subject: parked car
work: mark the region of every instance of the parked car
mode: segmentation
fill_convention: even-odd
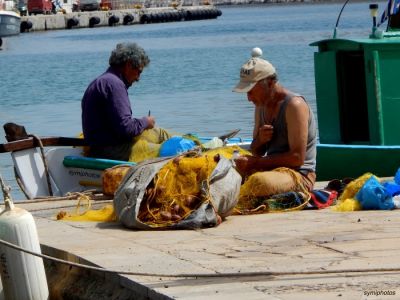
[[[79,10],[82,11],[90,11],[99,10],[100,8],[101,0],[80,0],[79,5]]]
[[[28,3],[28,13],[31,14],[49,14],[52,12],[53,6],[52,2],[49,0],[28,0],[27,5]]]
[[[26,0],[19,0],[18,3],[17,7],[19,12],[20,12],[21,17],[22,16],[26,16],[27,14],[27,4]]]

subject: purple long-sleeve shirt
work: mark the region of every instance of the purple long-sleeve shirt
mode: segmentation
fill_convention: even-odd
[[[132,117],[132,111],[128,93],[128,86],[124,80],[123,76],[115,69],[111,67],[107,69],[107,71],[91,82],[83,96],[82,103],[82,126],[85,139],[90,145],[103,146],[111,146],[132,141],[133,137],[139,135],[149,125],[146,117],[139,119]]]

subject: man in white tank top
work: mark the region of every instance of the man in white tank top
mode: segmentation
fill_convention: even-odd
[[[252,155],[239,157],[236,161],[236,165],[239,171],[245,178],[257,172],[263,172],[262,176],[264,183],[265,195],[301,190],[302,186],[310,192],[315,182],[316,150],[316,127],[313,114],[304,98],[291,92],[278,83],[277,74],[274,66],[260,57],[262,53],[261,49],[255,48],[252,53],[253,57],[242,66],[240,73],[240,80],[233,91],[247,94],[248,101],[252,102],[255,106],[255,119],[251,149]]]

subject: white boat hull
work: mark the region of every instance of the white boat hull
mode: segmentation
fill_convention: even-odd
[[[20,15],[12,11],[0,11],[0,38],[5,37],[17,35],[20,33]]]
[[[45,154],[49,171],[52,195],[55,196],[63,196],[70,192],[81,192],[90,189],[101,187],[102,183],[101,179],[102,171],[100,170],[72,167],[64,167],[63,162],[65,156],[82,156],[82,149],[69,147],[59,147],[55,148],[50,148]],[[51,195],[49,188],[44,164],[39,149],[35,148],[12,152],[11,154],[17,175],[20,179],[27,198],[32,199],[40,197],[46,197]]]
[[[95,189],[100,190],[102,187],[102,171],[115,165],[128,164],[135,164],[130,162],[84,157],[82,147],[73,147],[69,146],[45,148],[45,159],[43,159],[41,151],[32,138],[27,139],[20,140],[1,145],[0,152],[10,152],[14,164],[16,177],[20,184],[22,190],[28,199],[38,198],[52,196],[64,196],[69,193],[74,192],[80,192]],[[237,145],[243,148],[248,148],[251,141],[250,139],[230,138],[225,140],[225,145]],[[43,144],[54,145],[71,145],[71,141],[66,138],[42,138]],[[214,139],[200,136],[199,140],[204,144]],[[82,140],[74,139],[73,145]]]

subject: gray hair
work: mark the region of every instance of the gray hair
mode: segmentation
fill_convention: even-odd
[[[277,82],[278,82],[278,75],[275,73],[263,79],[263,83],[266,84],[267,84],[267,80],[271,80]]]
[[[143,48],[139,46],[135,43],[120,43],[116,45],[116,47],[112,52],[109,59],[109,66],[120,66],[124,65],[127,61],[131,62],[133,68],[142,68],[146,66],[150,63],[150,60]]]

